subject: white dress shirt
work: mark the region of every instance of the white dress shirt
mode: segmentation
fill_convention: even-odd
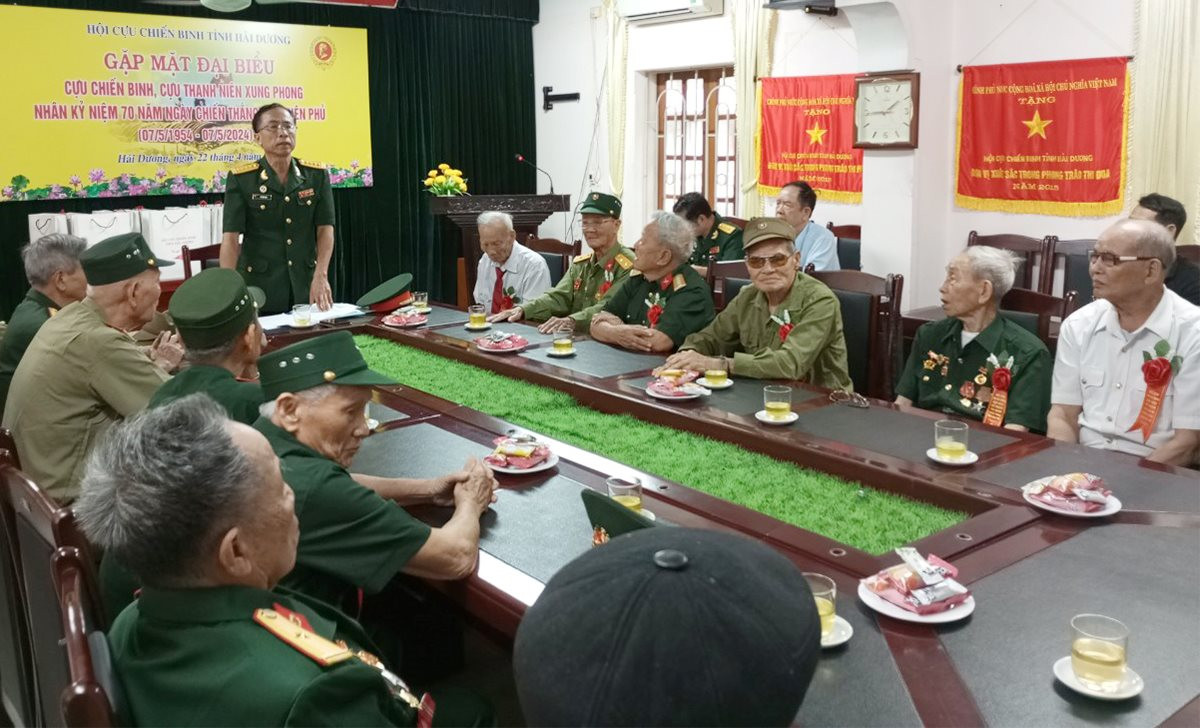
[[[1200,429],[1200,309],[1165,287],[1163,297],[1143,326],[1133,333],[1121,330],[1115,308],[1106,300],[1098,300],[1083,307],[1068,317],[1061,327],[1054,368],[1051,403],[1081,406],[1079,442],[1087,446],[1115,450],[1145,457],[1172,438],[1175,429]],[[1143,442],[1142,431],[1127,432],[1137,419],[1147,388],[1141,368],[1144,361],[1143,352],[1152,352],[1159,340],[1166,340],[1171,347],[1166,359],[1179,355],[1183,361],[1170,380],[1154,427],[1148,440]]]
[[[477,281],[473,291],[473,295],[475,302],[484,306],[486,311],[490,314],[492,305],[492,296],[495,284],[497,267],[504,271],[503,282],[504,289],[513,288],[516,305],[536,298],[551,287],[549,270],[544,258],[538,253],[524,246],[518,242],[514,242],[511,254],[503,265],[498,266],[485,254],[481,256],[477,270]]]
[[[837,239],[828,228],[817,224],[810,219],[805,227],[795,238],[795,249],[801,253],[801,271],[811,262],[816,271],[835,271],[840,269],[840,264],[837,252]]]

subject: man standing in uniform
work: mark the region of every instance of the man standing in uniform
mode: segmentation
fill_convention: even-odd
[[[593,316],[590,332],[596,340],[636,351],[669,352],[679,346],[687,336],[707,325],[715,316],[710,289],[706,282],[687,262],[693,243],[691,225],[678,214],[656,210],[635,247],[636,258],[630,278],[607,300],[602,311]]]
[[[707,275],[707,268],[713,261],[736,260],[744,257],[742,243],[742,230],[732,223],[723,220],[721,216],[713,210],[707,199],[697,192],[688,192],[678,199],[673,207],[673,212],[692,224],[695,236],[695,247],[688,261],[702,277]]]
[[[30,243],[21,250],[25,272],[31,286],[25,297],[14,311],[8,330],[0,335],[0,416],[2,416],[5,402],[13,374],[30,343],[41,326],[67,304],[82,300],[86,294],[87,282],[78,258],[86,246],[86,240],[65,234],[50,234]]]
[[[104,240],[81,254],[80,261],[91,289],[84,300],[68,306],[41,327],[16,370],[2,424],[13,431],[24,471],[62,506],[76,498],[88,453],[114,423],[143,409],[180,360],[183,352],[176,334],[162,333],[147,353],[130,336],[152,319],[160,295],[159,268],[174,263],[155,256],[139,233],[128,233]]]
[[[293,304],[312,303],[325,310],[333,304],[328,272],[334,245],[334,207],[330,178],[325,166],[292,158],[297,132],[294,116],[285,106],[274,103],[261,107],[253,117],[252,127],[265,155],[259,161],[238,165],[227,176],[220,260],[221,267],[238,269],[248,283],[262,289],[268,297],[262,311],[269,313],[289,312]]]
[[[617,197],[602,193],[591,193],[580,209],[584,238],[592,252],[577,256],[567,272],[556,286],[534,300],[490,316],[489,321],[517,321],[523,318],[533,321],[542,321],[538,328],[543,333],[568,332],[588,329],[592,316],[602,309],[604,299],[627,278],[633,266],[634,252],[617,242],[620,226],[621,202]]]

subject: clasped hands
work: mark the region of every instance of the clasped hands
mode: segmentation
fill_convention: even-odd
[[[546,334],[573,332],[575,328],[575,320],[569,317],[552,317],[537,326],[539,332]],[[492,323],[499,322],[514,322],[522,320],[524,313],[522,307],[518,306],[488,316],[487,321]]]
[[[467,459],[461,470],[430,479],[430,502],[436,505],[447,506],[475,505],[481,513],[492,503],[496,501],[495,490],[498,484],[490,467],[481,459],[473,457]]]

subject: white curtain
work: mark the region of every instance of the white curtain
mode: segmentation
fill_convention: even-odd
[[[761,214],[763,202],[758,192],[758,160],[757,141],[759,116],[757,79],[769,76],[771,72],[773,47],[777,11],[764,9],[762,0],[731,0],[727,4],[731,12],[734,29],[734,72],[737,88],[737,156],[741,185],[738,208],[741,217],[750,218]]]
[[[1189,218],[1178,243],[1200,243],[1200,227],[1195,223],[1200,211],[1200,4],[1193,0],[1138,0],[1136,11],[1135,59],[1132,64],[1132,115],[1129,151],[1129,207],[1143,194],[1157,192],[1180,200],[1187,210]]]
[[[605,0],[604,5],[608,28],[608,49],[606,62],[607,66],[605,90],[606,99],[608,155],[611,193],[621,198],[623,192],[625,161],[625,141],[627,97],[627,22],[617,11],[615,0]]]

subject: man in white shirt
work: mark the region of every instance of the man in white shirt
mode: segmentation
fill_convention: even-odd
[[[1133,454],[1154,461],[1186,466],[1194,461],[1200,441],[1200,310],[1164,286],[1164,278],[1176,255],[1168,229],[1152,221],[1125,219],[1103,232],[1090,256],[1090,272],[1097,300],[1073,313],[1062,325],[1055,363],[1047,434],[1056,439]]]
[[[540,254],[516,242],[516,236],[511,215],[503,212],[487,211],[478,216],[477,223],[481,248],[484,254],[479,261],[473,296],[476,303],[484,306],[488,314],[498,313],[537,297],[551,287],[549,268]]]
[[[776,201],[776,216],[786,220],[796,231],[795,248],[801,255],[800,269],[804,270],[811,262],[817,271],[840,270],[836,238],[830,230],[813,222],[811,218],[817,199],[815,191],[805,181],[794,181],[783,186]]]

